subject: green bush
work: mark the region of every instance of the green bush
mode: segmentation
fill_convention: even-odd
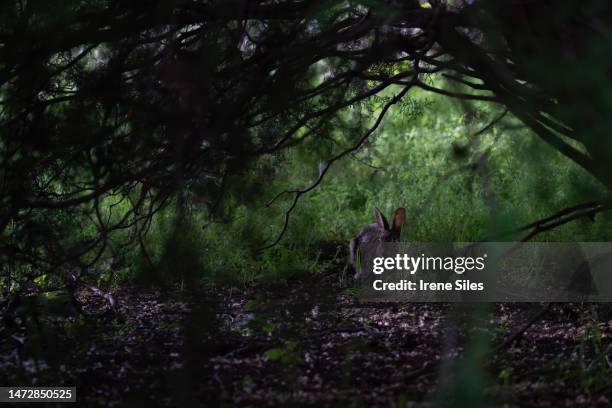
[[[168,283],[172,281],[230,284],[247,284],[257,279],[283,280],[305,273],[315,273],[326,266],[317,262],[317,249],[322,241],[346,242],[362,227],[373,222],[372,208],[378,207],[387,215],[400,205],[407,209],[408,219],[402,234],[404,240],[427,242],[473,241],[485,238],[504,240],[520,237],[501,233],[549,215],[565,207],[601,197],[604,190],[591,176],[523,128],[509,113],[487,131],[476,135],[502,113],[498,107],[482,103],[462,104],[444,97],[415,91],[410,98],[388,113],[386,120],[359,151],[334,164],[319,186],[301,197],[290,217],[289,227],[278,245],[268,250],[258,250],[274,240],[283,228],[285,212],[291,205],[294,195],[288,192],[270,204],[269,200],[281,191],[307,187],[317,178],[327,159],[353,143],[357,135],[343,135],[331,125],[336,143],[323,138],[305,142],[280,155],[264,158],[238,180],[214,215],[224,222],[210,223],[207,213],[192,210],[182,224],[177,222],[176,210],[171,209],[157,215],[145,240],[151,262],[138,250],[135,263],[156,281]],[[612,239],[611,217],[603,214],[592,220],[579,220],[537,236],[536,241],[602,241]],[[350,122],[353,118],[349,112],[345,119]],[[345,140],[340,147],[337,140]]]

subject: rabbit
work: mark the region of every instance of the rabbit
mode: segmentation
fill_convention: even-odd
[[[362,268],[356,272],[355,269],[355,260],[356,252],[362,248],[366,244],[377,241],[382,242],[397,242],[400,238],[401,229],[405,222],[406,216],[406,212],[404,208],[397,208],[394,213],[393,223],[391,227],[385,217],[379,209],[375,207],[374,212],[376,222],[365,227],[349,242],[349,264],[348,268],[350,273],[355,273],[354,278],[357,280],[363,278]]]

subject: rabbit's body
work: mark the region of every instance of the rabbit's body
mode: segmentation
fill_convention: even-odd
[[[349,242],[349,271],[355,272],[355,258],[358,250],[368,244],[375,242],[390,242],[399,241],[402,227],[405,221],[405,208],[399,208],[395,210],[393,224],[390,228],[387,220],[377,207],[374,211],[376,222],[365,227]],[[354,274],[355,279],[359,279],[363,277],[362,267]]]

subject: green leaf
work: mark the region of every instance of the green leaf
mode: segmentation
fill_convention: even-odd
[[[255,299],[251,299],[245,304],[244,309],[246,311],[253,311],[258,304],[258,301]]]
[[[277,361],[282,359],[285,351],[279,348],[274,348],[265,352],[265,356],[269,359],[273,361]]]

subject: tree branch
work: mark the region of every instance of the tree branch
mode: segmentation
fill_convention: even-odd
[[[284,191],[276,195],[266,206],[268,207],[280,197],[287,193],[293,193],[294,197],[290,206],[285,213],[283,227],[276,239],[270,244],[258,249],[258,252],[268,249],[278,244],[287,230],[289,223],[290,216],[297,204],[301,196],[315,189],[321,182],[333,164],[347,155],[359,149],[362,145],[377,129],[381,123],[385,115],[391,107],[397,103],[411,88],[412,84],[405,87],[389,101],[385,105],[378,116],[375,122],[358,141],[355,145],[343,151],[330,159],[325,166],[316,180],[310,185],[302,189]],[[416,75],[414,81],[416,81]]]

